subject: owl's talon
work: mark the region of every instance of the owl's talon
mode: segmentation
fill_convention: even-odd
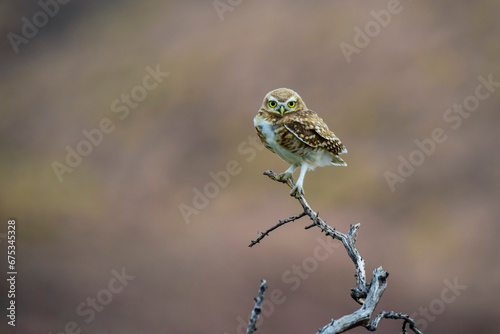
[[[289,180],[287,179],[292,179],[292,174],[290,173],[285,172],[281,174],[279,174],[276,178],[276,180],[280,182],[285,183]]]
[[[297,198],[297,199],[304,195],[304,192],[303,187],[299,186],[300,185],[295,185],[292,189],[290,193],[291,196]]]

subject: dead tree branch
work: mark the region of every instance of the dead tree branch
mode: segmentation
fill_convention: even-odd
[[[253,300],[255,300],[255,305],[252,311],[251,317],[246,331],[247,334],[251,334],[257,330],[257,329],[256,325],[261,312],[261,305],[264,298],[264,294],[267,289],[266,280],[262,280],[261,283],[257,297]]]
[[[375,331],[381,318],[403,320],[402,331],[406,334],[406,324],[414,333],[421,334],[423,333],[416,328],[414,320],[405,314],[385,311],[380,312],[372,321],[371,318],[382,295],[387,286],[387,277],[390,275],[380,267],[374,270],[372,279],[369,285],[366,282],[365,261],[360,255],[355,246],[357,234],[360,224],[351,225],[349,231],[344,234],[327,225],[309,205],[302,195],[298,200],[304,210],[300,213],[284,220],[280,220],[278,224],[259,234],[258,238],[250,243],[249,247],[252,247],[268,236],[270,232],[288,223],[301,218],[307,215],[313,223],[305,227],[308,229],[315,226],[320,228],[322,232],[331,237],[341,241],[355,266],[356,287],[351,290],[350,296],[357,302],[363,306],[351,314],[332,321],[317,332],[317,334],[332,334],[341,333],[358,326],[362,326],[371,331]],[[281,182],[277,177],[278,175],[272,171],[267,171],[263,173],[273,180]],[[293,182],[289,178],[286,182],[291,189],[294,185]]]
[[[289,218],[284,220],[280,220],[278,224],[270,228],[265,232],[263,233],[261,232],[256,240],[252,240],[251,244],[248,246],[251,247],[258,243],[271,232],[281,226],[286,224],[287,223],[294,221],[306,215],[304,211],[301,214],[293,216]]]

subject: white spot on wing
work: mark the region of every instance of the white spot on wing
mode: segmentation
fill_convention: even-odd
[[[290,132],[297,138],[304,143],[309,146],[311,146],[310,143],[309,143],[305,141],[298,135],[293,131],[286,125],[284,125],[286,129]]]

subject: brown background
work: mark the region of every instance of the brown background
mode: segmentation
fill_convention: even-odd
[[[30,20],[41,9],[35,1],[2,3],[0,13],[1,48],[0,83],[1,112],[0,209],[2,222],[17,219],[18,303],[17,333],[60,333],[71,320],[85,333],[237,333],[239,319],[247,319],[261,278],[267,278],[270,290],[282,291],[284,300],[265,318],[258,333],[312,333],[330,321],[358,308],[348,295],[354,285],[353,268],[343,248],[337,248],[322,262],[314,258],[315,250],[326,238],[316,229],[304,231],[305,219],[278,230],[257,247],[247,248],[248,242],[277,221],[299,212],[299,204],[288,196],[288,189],[261,176],[265,168],[282,172],[288,167],[270,152],[252,149],[248,139],[255,136],[252,121],[265,94],[276,87],[289,87],[299,92],[309,107],[318,112],[348,147],[347,168],[326,167],[307,174],[304,187],[309,204],[331,225],[344,232],[355,222],[362,223],[357,245],[367,264],[368,277],[378,265],[390,272],[389,285],[378,308],[415,314],[428,333],[497,332],[499,280],[499,155],[500,87],[454,130],[443,118],[446,110],[475,92],[479,75],[500,82],[500,4],[496,1],[402,1],[402,10],[348,63],[339,46],[343,42],[354,45],[355,29],[375,20],[369,11],[387,9],[387,1],[243,1],[219,17],[211,1],[70,1],[15,54],[7,33],[21,34],[23,15]],[[83,138],[82,129],[94,130],[105,117],[116,127],[59,183],[51,165],[55,161],[64,163],[67,144],[74,149]],[[447,137],[392,193],[383,173],[397,171],[400,155],[406,159],[418,148],[414,141],[429,138],[435,128],[443,128]],[[78,305],[108,287],[113,269],[122,270],[136,277],[88,324],[75,312]],[[112,102],[143,83],[147,65],[170,73],[123,121],[111,108]],[[202,190],[233,159],[240,167],[227,184],[187,225],[180,212],[181,204],[193,206],[194,189]],[[310,272],[292,292],[292,268],[305,265]],[[388,320],[381,322],[379,333],[398,333],[401,323]],[[446,289],[445,280],[467,286],[452,302],[444,303],[455,295]],[[5,311],[7,286],[2,278],[0,296]],[[12,332],[2,311],[1,332]],[[2,255],[6,250],[6,239],[1,239]]]

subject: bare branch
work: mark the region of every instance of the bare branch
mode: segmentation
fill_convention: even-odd
[[[340,333],[359,326],[366,326],[370,323],[370,319],[387,285],[387,281],[388,273],[384,271],[381,267],[374,270],[370,288],[362,307],[351,314],[342,317],[337,320],[333,320],[317,332],[317,334],[331,334]]]
[[[312,223],[304,228],[319,227],[325,234],[333,238],[341,241],[355,266],[356,287],[352,289],[350,295],[357,302],[362,305],[361,308],[348,315],[332,321],[317,332],[317,334],[333,334],[340,333],[359,326],[363,326],[370,331],[375,331],[381,318],[403,320],[402,331],[406,334],[406,324],[415,333],[420,334],[424,334],[416,328],[414,320],[405,314],[399,313],[383,311],[376,316],[372,321],[371,318],[380,299],[387,286],[387,277],[390,275],[380,267],[374,270],[372,279],[370,284],[366,284],[365,262],[355,247],[356,239],[360,224],[351,225],[349,230],[346,234],[339,232],[325,223],[314,210],[313,211],[303,196],[297,198],[303,209],[302,213],[283,220],[263,233],[249,245],[251,247],[258,243],[272,231],[290,222],[301,218],[306,215],[311,219]],[[278,174],[269,170],[263,173],[273,180],[287,184],[292,189],[294,185],[290,178],[286,181],[278,180]],[[257,303],[252,316],[257,309]],[[260,313],[260,305],[258,309]],[[251,333],[247,329],[247,333]]]
[[[298,199],[304,211],[301,215],[294,216],[294,220],[306,215],[312,220],[313,224],[306,227],[306,229],[316,226],[320,228],[325,234],[331,236],[332,238],[340,240],[343,244],[349,256],[355,265],[356,269],[355,278],[356,276],[356,287],[351,290],[351,297],[359,303],[362,304],[367,292],[366,282],[365,263],[363,258],[359,254],[357,250],[354,246],[356,241],[357,231],[361,225],[359,223],[351,226],[349,232],[346,234],[339,232],[325,223],[319,216],[309,205],[303,196]],[[278,182],[283,182],[278,180],[278,174],[269,170],[264,172],[265,175]],[[257,241],[252,241],[251,246],[263,239],[263,237],[267,235],[268,231],[257,239]],[[280,224],[277,225],[268,230],[269,232],[283,225],[280,220]],[[289,178],[286,182],[290,188],[294,187],[292,182]]]
[[[251,318],[250,318],[246,333],[251,334],[257,330],[257,329],[256,325],[261,312],[261,305],[264,298],[264,294],[267,289],[267,287],[266,280],[262,279],[261,283],[257,297],[254,299],[256,303],[252,311]]]
[[[406,330],[406,326],[408,323],[411,330],[418,334],[424,334],[415,327],[415,323],[413,319],[409,315],[401,313],[396,313],[392,311],[382,311],[365,327],[371,331],[375,331],[377,328],[379,322],[382,318],[400,320],[404,320],[402,327],[403,333],[407,333]]]
[[[306,215],[303,211],[301,214],[293,216],[289,218],[284,220],[280,220],[278,224],[270,228],[264,232],[259,234],[258,238],[256,240],[252,240],[250,245],[248,246],[251,247],[258,243],[271,232],[281,226],[286,224],[287,223],[297,220]]]

